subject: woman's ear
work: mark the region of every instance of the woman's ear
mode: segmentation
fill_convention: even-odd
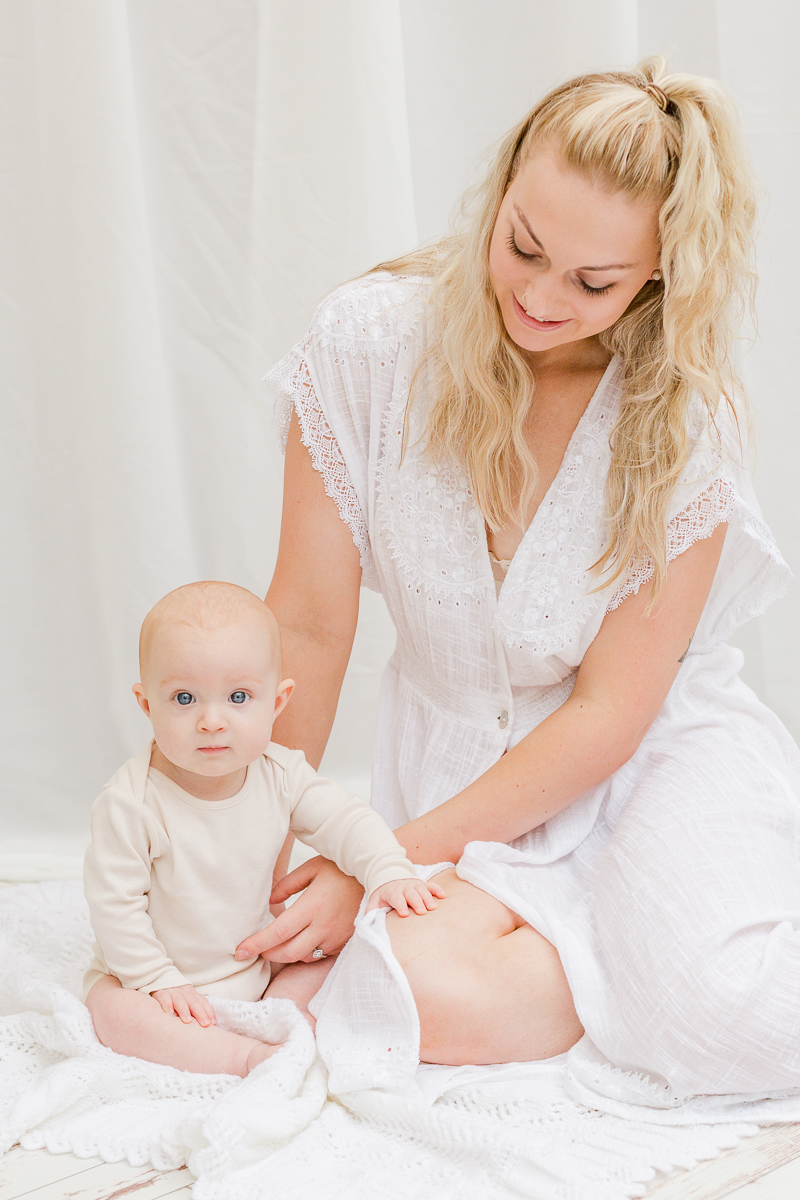
[[[149,702],[144,692],[143,686],[141,682],[137,682],[132,685],[132,690],[140,707],[147,717],[149,718],[151,714],[150,713]]]

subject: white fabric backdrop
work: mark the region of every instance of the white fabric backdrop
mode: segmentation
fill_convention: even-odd
[[[795,570],[800,566],[800,531],[794,494],[800,433],[793,334],[800,318],[794,196],[800,183],[800,98],[794,81],[800,51],[800,10],[794,0],[4,0],[0,6],[0,295],[3,403],[2,783],[0,793],[0,876],[34,863],[33,872],[47,871],[47,855],[73,856],[83,846],[85,821],[94,793],[121,761],[140,747],[148,729],[129,692],[136,675],[136,632],[145,610],[164,592],[192,578],[226,578],[265,592],[277,548],[281,467],[258,379],[303,331],[314,303],[328,289],[374,263],[444,231],[454,202],[473,177],[482,154],[544,89],[579,71],[632,64],[643,53],[668,52],[673,66],[721,77],[737,98],[766,197],[760,251],[760,341],[746,355],[746,369],[761,422],[760,493],[767,518]],[[391,649],[391,627],[378,597],[365,593],[358,640],[325,767],[351,785],[365,787],[380,667]],[[745,630],[746,678],[800,735],[800,626],[797,587],[764,618]],[[62,874],[67,858],[52,858],[49,869]]]

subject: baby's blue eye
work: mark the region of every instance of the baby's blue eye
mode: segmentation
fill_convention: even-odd
[[[194,698],[190,692],[182,691],[176,694],[175,699],[178,704],[185,706],[191,704]]]
[[[237,690],[232,693],[229,698],[232,703],[237,704],[242,704],[248,699],[247,693],[241,690]]]

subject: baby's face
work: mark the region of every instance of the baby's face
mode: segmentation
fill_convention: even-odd
[[[257,623],[235,622],[210,631],[179,624],[169,624],[156,631],[149,654],[145,679],[134,689],[142,707],[151,719],[156,742],[163,755],[177,767],[204,776],[225,776],[256,761],[269,745],[274,719],[286,704],[292,681],[280,681],[280,655],[274,637]]]

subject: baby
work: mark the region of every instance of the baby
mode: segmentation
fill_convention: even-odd
[[[154,740],[112,777],[91,809],[91,844],[85,859],[85,887],[96,942],[94,959],[84,979],[84,996],[100,1040],[115,1051],[194,1072],[245,1074],[278,1048],[217,1027],[208,995],[258,1001],[270,982],[271,964],[260,957],[238,961],[236,945],[269,922],[273,870],[288,830],[358,879],[370,895],[369,906],[425,913],[444,892],[419,880],[392,832],[367,804],[314,772],[301,753],[270,742],[273,722],[289,701],[294,681],[282,678],[279,630],[272,612],[251,592],[228,583],[204,582],[180,587],[161,600],[145,618],[140,639],[140,681],[132,689],[153,726]],[[308,999],[283,985],[280,995]]]

